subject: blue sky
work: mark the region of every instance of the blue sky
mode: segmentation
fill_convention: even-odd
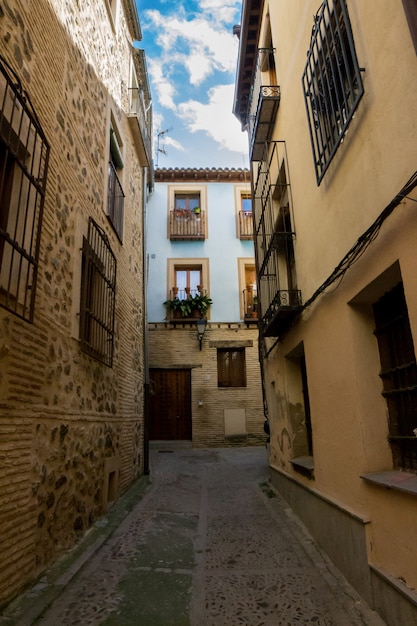
[[[220,167],[237,168],[248,167],[247,135],[241,131],[240,124],[232,114],[235,75],[238,50],[238,39],[233,34],[233,26],[240,23],[241,0],[136,0],[141,24],[143,39],[139,46],[145,50],[153,102],[155,163],[160,167]],[[156,154],[158,132],[169,130],[159,137],[159,148],[165,152]]]

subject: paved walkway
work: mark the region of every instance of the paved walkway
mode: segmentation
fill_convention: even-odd
[[[265,448],[151,451],[151,486],[139,495],[133,490],[135,501],[126,515],[127,495],[113,508],[126,509],[111,534],[100,535],[100,524],[92,531],[89,542],[73,562],[64,561],[59,570],[45,575],[32,590],[0,616],[0,624],[23,626],[73,626],[77,625],[136,626],[383,626],[383,622],[363,602],[323,554],[283,501],[269,486]]]

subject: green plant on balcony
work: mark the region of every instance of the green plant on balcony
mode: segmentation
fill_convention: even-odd
[[[210,297],[200,292],[193,296],[189,294],[190,290],[186,287],[187,298],[182,299],[177,296],[178,290],[174,290],[174,297],[167,300],[163,303],[170,317],[175,319],[195,317],[200,318],[204,317],[212,303],[212,301]]]
[[[167,300],[163,303],[167,310],[167,312],[172,312],[172,317],[177,318],[184,317],[186,318],[191,316],[192,307],[191,306],[191,298],[185,299],[181,299],[175,296],[175,298]]]
[[[190,298],[191,306],[192,311],[197,311],[201,318],[206,314],[209,307],[212,305],[212,301],[210,297],[206,295],[200,293]]]

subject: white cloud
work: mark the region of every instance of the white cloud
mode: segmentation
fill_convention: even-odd
[[[216,71],[225,72],[233,72],[235,67],[238,43],[234,37],[231,28],[225,27],[223,22],[213,24],[212,20],[202,15],[190,20],[185,16],[170,15],[164,16],[155,10],[146,11],[146,18],[150,23],[150,27],[157,32],[156,43],[162,50],[160,61],[166,75],[171,76],[177,67],[185,67],[189,74],[191,84],[196,86],[200,84]],[[218,0],[206,0],[212,2]]]
[[[164,64],[159,59],[151,58],[147,60],[148,70],[152,80],[152,91],[156,91],[157,98],[161,106],[174,111],[176,107],[174,100],[174,96],[176,95],[176,90],[172,81],[168,79],[164,69]]]
[[[204,12],[218,20],[228,24],[232,22],[236,15],[237,9],[241,7],[241,2],[232,0],[228,1],[222,0],[200,0],[200,7],[202,10]]]
[[[166,11],[162,12],[152,8],[141,13],[142,31],[151,36],[151,45],[145,46],[156,111],[163,109],[157,124],[154,118],[156,133],[167,126],[182,133],[180,137],[181,143],[168,134],[160,138],[160,144],[173,157],[176,151],[192,151],[187,133],[201,132],[205,134],[207,147],[212,142],[216,163],[221,149],[243,155],[248,152],[247,135],[241,132],[240,124],[232,113],[234,87],[233,83],[238,52],[238,40],[233,35],[233,25],[240,20],[241,0],[200,0],[197,10],[190,11],[191,3],[170,1],[165,4]],[[145,0],[151,6],[151,0]],[[209,156],[206,150],[203,156]]]
[[[180,104],[178,108],[178,115],[187,123],[189,131],[193,133],[203,131],[222,147],[228,150],[240,153],[246,153],[248,149],[246,133],[242,132],[238,120],[232,116],[231,110],[233,101],[234,88],[234,84],[228,85],[220,85],[212,87],[208,92],[209,100],[207,104],[192,100]]]

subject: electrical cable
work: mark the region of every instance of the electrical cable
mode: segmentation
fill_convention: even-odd
[[[349,269],[365,252],[370,244],[376,239],[384,222],[391,214],[394,210],[405,198],[417,202],[414,198],[409,198],[408,194],[412,192],[417,185],[417,171],[412,175],[399,192],[384,209],[373,223],[358,239],[328,277],[312,295],[301,307],[293,323],[300,317],[301,313],[313,303],[332,284],[339,279],[339,286],[344,276]],[[267,357],[277,344],[281,338],[280,336],[268,350],[264,356]],[[265,341],[263,336],[263,343]]]

